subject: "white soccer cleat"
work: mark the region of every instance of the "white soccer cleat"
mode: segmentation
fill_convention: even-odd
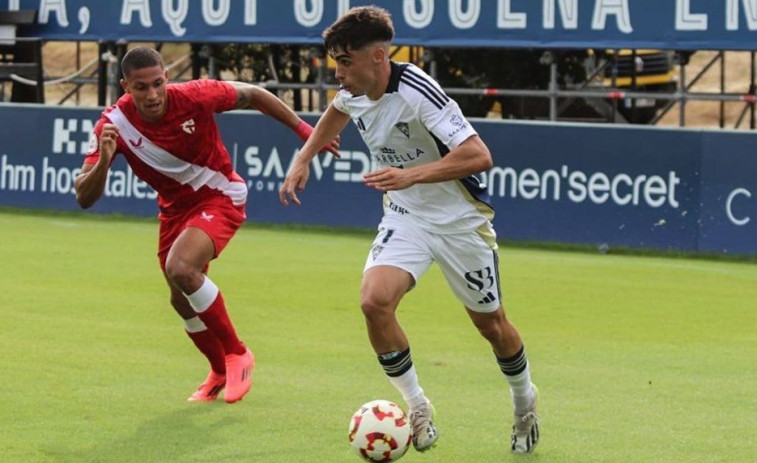
[[[531,453],[537,444],[539,439],[539,419],[536,413],[536,406],[539,396],[537,387],[532,384],[534,392],[534,400],[528,411],[524,414],[514,414],[514,422],[511,439],[511,451],[515,454],[522,454]]]
[[[412,427],[413,435],[412,441],[415,449],[420,452],[423,452],[434,446],[438,438],[438,432],[436,427],[433,422],[433,416],[434,412],[433,407],[427,399],[426,403],[422,405],[410,410],[410,422]]]

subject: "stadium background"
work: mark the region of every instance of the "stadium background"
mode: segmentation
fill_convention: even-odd
[[[49,211],[75,207],[69,186],[98,110],[82,99],[80,108],[0,104],[0,203],[18,206],[0,209],[0,253],[6,265],[0,280],[0,352],[0,462],[201,462],[230,460],[264,462],[358,462],[347,446],[347,422],[357,405],[374,398],[401,399],[383,375],[366,340],[358,293],[360,273],[373,232],[346,233],[332,228],[257,226],[244,226],[210,272],[224,289],[236,324],[258,354],[254,391],[242,404],[195,407],[184,402],[204,367],[168,306],[164,282],[155,261],[156,219]],[[433,267],[403,303],[400,317],[413,338],[414,361],[436,406],[442,440],[432,454],[408,453],[402,461],[487,462],[754,462],[757,419],[754,319],[757,267],[728,259],[694,259],[653,252],[651,256],[570,252],[558,245],[545,250],[504,244],[501,253],[502,282],[510,315],[525,337],[541,394],[542,441],[536,454],[519,458],[508,455],[510,412],[505,383],[486,346],[449,293],[442,275]],[[489,143],[497,145],[496,193],[505,172],[517,172],[521,187],[518,198],[502,197],[497,225],[503,236],[510,220],[523,220],[513,233],[548,227],[565,243],[572,233],[602,233],[613,245],[634,225],[630,239],[666,235],[677,249],[695,244],[705,229],[728,250],[754,242],[754,138],[750,131],[595,126],[486,120],[481,126]],[[244,136],[262,121],[253,113],[239,113],[220,120],[244,177],[266,190],[283,169],[297,145],[289,132]],[[572,172],[599,173],[619,182],[621,203],[631,191],[624,178],[656,177],[648,194],[657,207],[570,201],[567,188],[556,203],[551,182],[544,200],[536,186],[551,170],[561,176],[563,164]],[[201,1],[0,0],[0,6],[67,8],[70,38],[45,42],[44,49],[75,47],[83,6],[94,6],[103,27],[117,36],[122,5],[148,5],[155,24],[165,24],[160,5],[263,5],[264,1]],[[676,1],[628,1],[633,26],[660,7],[671,9],[657,15],[675,21],[674,3],[693,16],[691,23],[725,30],[725,5],[738,5],[740,29],[731,41],[721,42],[723,34],[698,31],[715,50],[753,43],[747,2]],[[319,158],[322,177],[305,203],[326,217],[349,217],[327,207],[352,195],[368,210],[364,188],[349,179],[361,168],[361,142],[348,132],[349,163],[336,165]],[[130,215],[155,214],[151,194],[118,163],[100,214],[123,209]],[[280,218],[299,219],[264,194],[254,192],[258,216],[268,208]],[[512,12],[528,12],[529,24],[542,22],[533,0],[511,0]],[[346,1],[323,2],[325,24]],[[203,25],[199,10],[189,10],[186,31]],[[665,28],[666,47],[691,37]],[[734,223],[722,211],[733,191]],[[436,14],[447,15],[449,1],[434,1]],[[689,222],[692,207],[713,212]],[[47,78],[76,71],[75,58],[67,54],[69,68]],[[675,185],[675,208],[662,186]],[[579,1],[583,8],[618,1]],[[711,119],[717,126],[717,103],[709,102]],[[130,29],[145,32],[135,12]],[[351,217],[367,222],[376,210]],[[581,10],[580,26],[592,15]]]
[[[754,239],[757,209],[757,162],[751,152],[756,140],[753,132],[586,124],[549,124],[486,120],[473,122],[492,149],[496,167],[486,175],[498,216],[495,224],[501,239],[737,254],[757,254]],[[748,3],[730,1],[723,5],[695,0],[664,4],[650,0],[630,0],[622,2],[470,2],[425,0],[385,4],[396,20],[397,43],[429,47],[462,46],[561,48],[649,48],[683,50],[734,50],[750,53],[757,16]],[[43,38],[53,57],[72,40],[127,44],[134,41],[181,43],[201,41],[247,43],[256,42],[317,44],[321,29],[354,2],[337,1],[289,2],[275,7],[270,2],[178,2],[122,1],[97,6],[86,0],[64,2],[8,0],[9,9],[38,9],[35,24],[21,28],[22,35]],[[294,223],[365,228],[374,225],[380,210],[365,211],[360,205],[370,193],[360,187],[359,177],[372,164],[352,126],[344,133],[344,159],[319,158],[317,185],[310,194],[310,210],[279,209],[274,192],[296,150],[297,144],[256,115],[227,114],[218,118],[238,171],[244,175],[252,191],[249,214],[252,221],[264,223]],[[6,134],[24,134],[24,126],[44,127],[39,135],[8,137],[0,157],[0,205],[30,208],[74,209],[68,179],[75,174],[96,110],[2,106],[0,116]],[[112,194],[96,208],[100,212],[153,215],[152,199],[118,192],[120,185],[114,175]],[[251,125],[269,129],[253,132],[245,129]],[[753,98],[754,89],[740,89]]]

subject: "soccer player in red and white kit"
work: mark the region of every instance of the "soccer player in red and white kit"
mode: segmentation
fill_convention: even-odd
[[[241,400],[251,387],[251,377],[255,362],[253,354],[238,337],[218,288],[206,274],[209,262],[218,256],[244,221],[247,186],[233,168],[214,119],[214,113],[237,109],[257,109],[292,129],[301,139],[306,140],[313,129],[278,98],[263,88],[248,83],[198,80],[177,84],[168,84],[168,72],[159,53],[152,48],[138,47],[129,51],[122,60],[122,86],[126,94],[113,106],[105,110],[95,127],[91,147],[76,182],[76,200],[84,209],[92,206],[103,194],[110,166],[116,153],[123,154],[134,173],[157,191],[160,220],[158,258],[170,290],[171,305],[183,319],[186,333],[210,362],[210,373],[188,401],[214,401],[225,386],[224,400],[229,403]],[[334,139],[325,149],[337,154],[339,139]]]

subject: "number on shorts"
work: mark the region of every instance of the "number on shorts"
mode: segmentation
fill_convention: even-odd
[[[386,233],[382,241],[382,244],[386,244],[394,233],[394,229],[387,229]]]
[[[468,283],[468,287],[473,290],[481,291],[492,287],[495,283],[493,273],[491,267],[488,266],[483,269],[467,272],[465,273],[464,277]]]

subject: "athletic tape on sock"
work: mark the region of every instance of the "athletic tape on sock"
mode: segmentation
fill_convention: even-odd
[[[205,275],[204,281],[200,288],[192,294],[184,294],[194,311],[198,313],[203,312],[209,308],[218,296],[219,290],[217,286]]]
[[[183,319],[183,321],[186,331],[190,333],[195,333],[203,331],[207,329],[207,327],[198,316],[196,316],[189,319]]]

